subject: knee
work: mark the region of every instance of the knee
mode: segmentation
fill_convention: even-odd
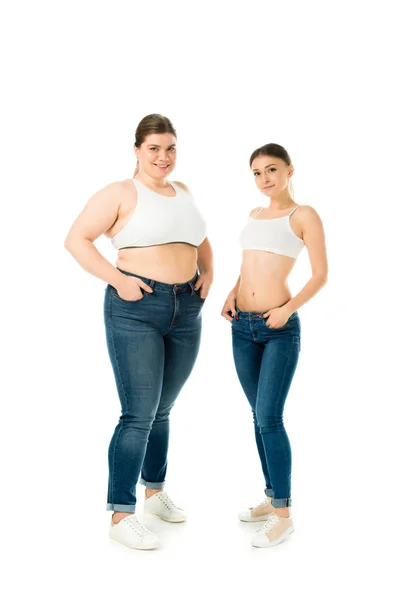
[[[127,414],[121,416],[119,422],[120,426],[124,429],[133,429],[138,431],[149,432],[152,426],[154,418],[149,416],[145,417],[134,416]]]
[[[258,421],[259,425],[260,433],[271,433],[285,430],[284,429],[283,418],[282,416],[257,416]]]

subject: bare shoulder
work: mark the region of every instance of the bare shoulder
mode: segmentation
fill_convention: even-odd
[[[90,198],[89,202],[98,204],[119,205],[128,197],[136,196],[136,189],[131,179],[125,179],[127,180],[115,181],[105,186],[98,191]]]
[[[300,223],[304,225],[312,224],[321,223],[321,220],[316,210],[312,206],[308,205],[299,205],[297,209],[294,213],[292,217],[294,221],[298,221]]]
[[[189,193],[191,193],[188,187],[183,183],[178,181],[174,181],[173,183],[177,186],[184,190],[185,191]]]
[[[253,209],[252,209],[249,214],[249,217],[251,217],[256,213],[261,210],[262,210],[263,207],[257,207]]]

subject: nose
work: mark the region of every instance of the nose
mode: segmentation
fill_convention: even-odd
[[[162,150],[162,148],[159,152],[159,159],[162,161],[168,162],[168,154],[166,150]]]

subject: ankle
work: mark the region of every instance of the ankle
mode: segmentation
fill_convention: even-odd
[[[112,524],[115,525],[119,523],[122,519],[135,513],[118,512],[114,512],[112,516]]]
[[[145,496],[147,499],[154,495],[154,494],[164,491],[161,489],[154,489],[146,488],[145,492]]]
[[[289,508],[286,507],[282,508],[278,508],[274,507],[274,511],[277,516],[281,517],[286,518],[290,517],[290,512]]]

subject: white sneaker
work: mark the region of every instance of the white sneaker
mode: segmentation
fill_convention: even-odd
[[[156,536],[139,522],[135,514],[133,514],[122,519],[119,523],[115,524],[112,523],[109,532],[110,538],[130,548],[145,550],[155,549],[160,546],[160,542]]]
[[[177,507],[169,497],[166,492],[162,491],[152,495],[150,498],[146,498],[144,507],[146,512],[159,516],[162,519],[169,522],[181,522],[186,521],[186,514],[182,509]]]
[[[293,523],[291,517],[284,518],[279,516],[275,513],[269,515],[269,516],[267,521],[255,535],[252,540],[252,545],[256,547],[270,547],[278,544],[287,539],[294,530]]]
[[[264,521],[268,519],[269,515],[273,513],[274,509],[271,503],[271,497],[266,497],[261,503],[254,507],[249,508],[239,513],[238,517],[241,521],[250,522],[255,522]]]

